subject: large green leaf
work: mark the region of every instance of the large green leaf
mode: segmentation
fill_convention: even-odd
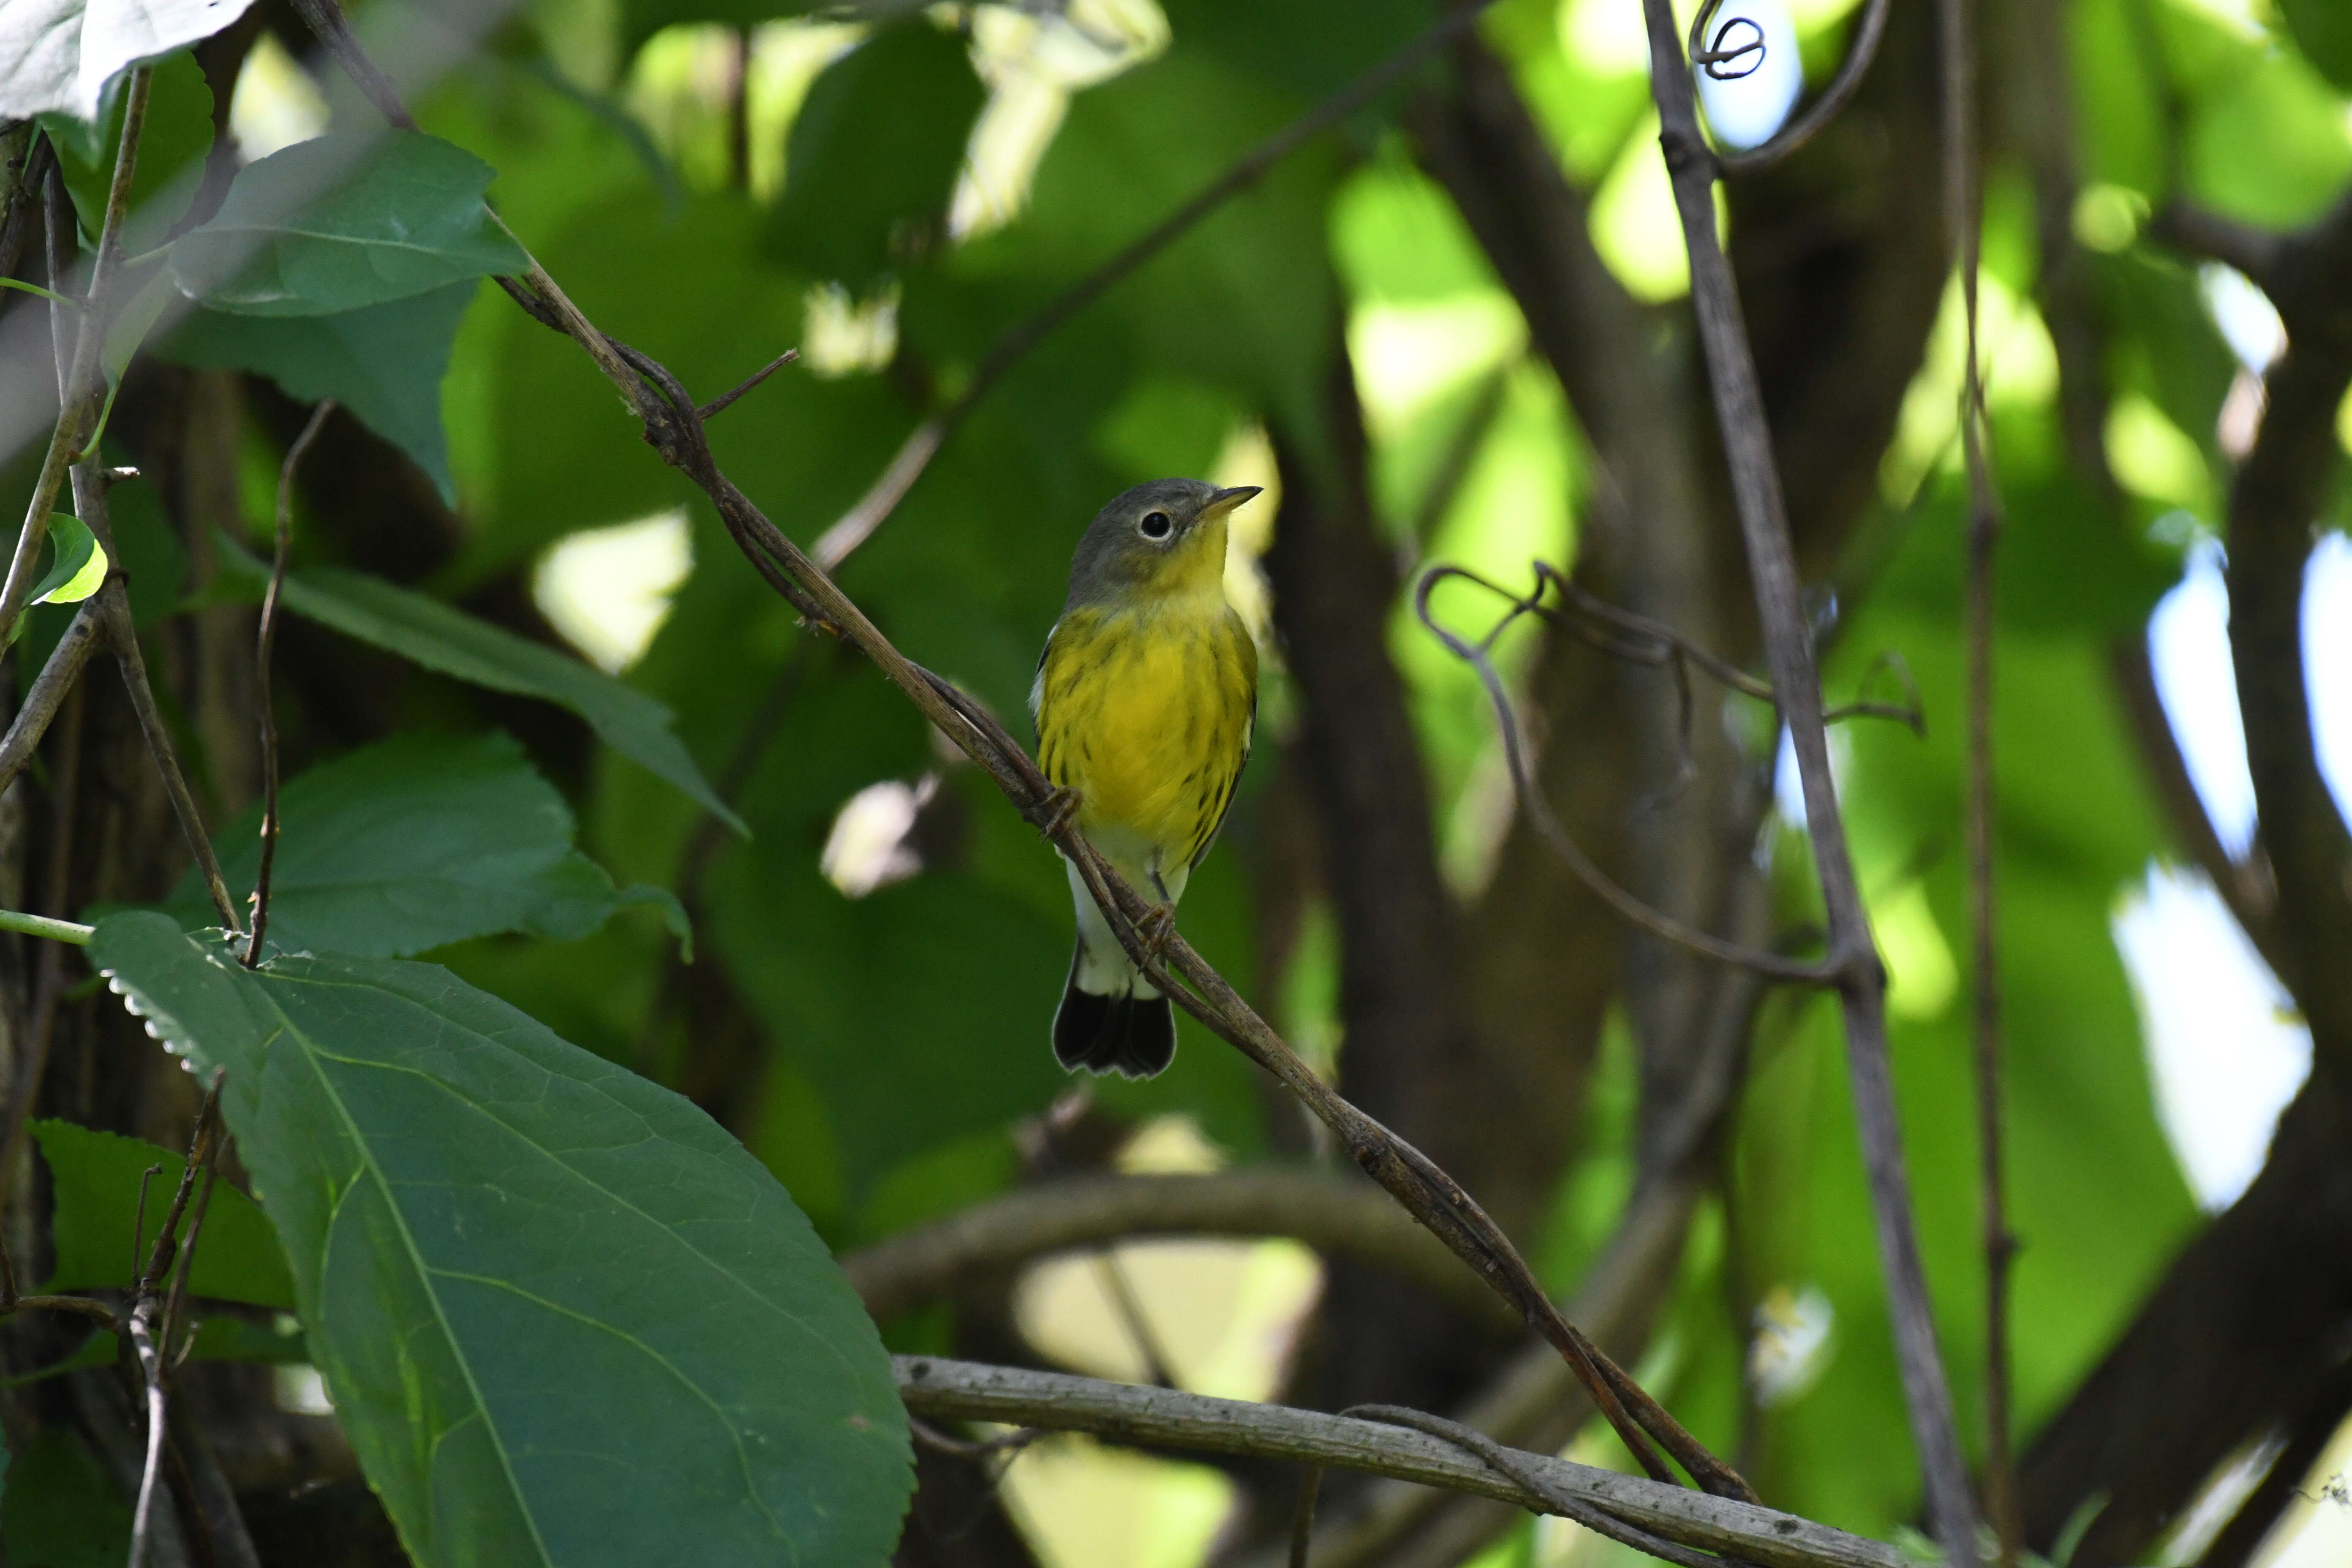
[[[554,702],[577,713],[609,745],[674,785],[740,832],[741,819],[719,798],[672,731],[668,708],[581,661],[467,615],[446,604],[364,574],[330,568],[287,577],[281,602],[293,612],[423,666],[472,684]],[[258,572],[258,563],[238,552],[227,563],[247,573]]]
[[[134,1282],[132,1244],[143,1173],[159,1165],[162,1173],[149,1180],[146,1211],[150,1244],[186,1163],[180,1154],[137,1139],[45,1118],[30,1124],[52,1178],[54,1268],[43,1289],[51,1291],[126,1288]],[[226,1183],[217,1183],[209,1200],[191,1275],[189,1289],[194,1296],[289,1309],[295,1304],[291,1282],[276,1237],[257,1204]],[[194,1220],[193,1201],[179,1232],[184,1241]]]
[[[827,67],[815,80],[793,124],[788,143],[786,185],[771,226],[778,254],[795,266],[858,286],[944,242],[949,203],[984,94],[961,38],[919,19],[885,30]]]
[[[9,63],[0,80],[0,121],[23,119],[48,111],[64,111],[85,122],[101,118],[101,101],[110,80],[133,61],[153,58],[224,29],[246,10],[251,0],[14,0],[0,8],[0,59]]]
[[[419,132],[392,132],[382,136],[331,135],[296,143],[240,171],[217,215],[173,245],[170,263],[181,291],[215,310],[265,316],[329,315],[416,295],[485,275],[523,271],[530,258],[495,223],[482,197],[495,172],[465,150]]]
[[[488,933],[525,931],[562,941],[585,937],[625,903],[656,902],[685,935],[684,914],[666,892],[641,885],[619,891],[605,870],[572,848],[573,819],[561,795],[531,768],[511,737],[497,733],[467,739],[419,735],[395,737],[320,765],[285,785],[280,797],[280,840],[274,865],[268,939],[280,949],[399,957]],[[254,887],[260,852],[258,805],[222,833],[223,871],[235,896]],[[193,868],[173,892],[170,911],[192,931],[213,923],[214,910]]]
[[[205,1069],[227,1068],[223,1110],[289,1257],[311,1351],[362,1465],[420,1568],[454,1564],[877,1563],[888,1550],[911,1484],[905,1420],[881,1343],[845,1280],[773,1178],[692,1104],[583,1050],[433,965],[334,957],[281,957],[253,972],[154,912],[128,912],[100,922],[90,954],[156,1037]]]
[[[247,370],[268,375],[289,396],[305,404],[332,396],[377,434],[398,447],[433,479],[445,500],[454,505],[457,496],[448,464],[441,392],[457,329],[478,286],[470,279],[404,299],[331,315],[258,316],[195,309],[162,342],[162,356],[194,366]]]

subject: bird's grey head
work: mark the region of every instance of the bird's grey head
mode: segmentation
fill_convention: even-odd
[[[1233,509],[1260,493],[1259,487],[1246,486],[1222,489],[1197,479],[1171,478],[1140,484],[1114,498],[1097,514],[1079,542],[1073,562],[1069,605],[1102,602],[1124,591],[1158,584],[1173,586],[1177,580],[1198,574],[1213,583],[1223,574],[1222,548],[1213,563],[1197,558],[1209,533],[1222,538],[1223,530],[1208,526],[1221,521]]]

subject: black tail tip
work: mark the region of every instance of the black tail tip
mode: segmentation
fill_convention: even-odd
[[[1116,1074],[1131,1079],[1150,1079],[1168,1068],[1172,1060],[1176,1044],[1171,1005],[1166,997],[1138,998],[1129,994],[1097,995],[1081,991],[1074,984],[1067,987],[1055,1019],[1053,1036],[1055,1058],[1066,1069]]]

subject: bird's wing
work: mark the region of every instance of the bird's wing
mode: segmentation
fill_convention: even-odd
[[[1188,868],[1196,868],[1213,846],[1230,812],[1241,776],[1245,769],[1253,743],[1258,697],[1253,658],[1248,699],[1248,712],[1242,730],[1241,742],[1230,769],[1219,783],[1217,798],[1208,829],[1188,863]]]

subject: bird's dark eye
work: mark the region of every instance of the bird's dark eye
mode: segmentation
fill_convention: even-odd
[[[1147,538],[1160,539],[1167,537],[1171,531],[1172,523],[1168,514],[1162,511],[1154,510],[1145,515],[1140,523],[1140,531]]]

